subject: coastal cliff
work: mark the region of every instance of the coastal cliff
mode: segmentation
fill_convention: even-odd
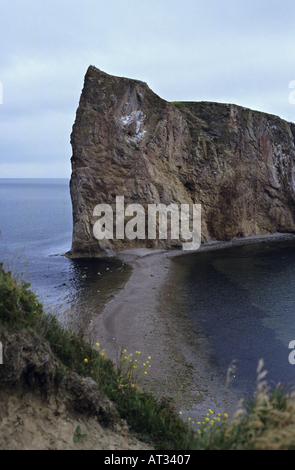
[[[99,204],[109,204],[116,214],[116,196],[124,196],[124,205],[139,204],[147,210],[148,204],[202,204],[202,243],[214,240],[228,241],[236,237],[270,234],[276,232],[295,233],[294,211],[295,193],[295,125],[275,116],[233,105],[207,102],[181,102],[170,103],[160,98],[142,81],[111,76],[90,65],[87,71],[71,137],[71,143],[73,151],[70,188],[73,210],[73,234],[71,250],[68,255],[72,257],[90,257],[111,255],[123,249],[138,247],[161,248],[181,248],[181,240],[165,239],[115,239],[97,240],[92,232],[98,217],[94,215],[94,207]]]

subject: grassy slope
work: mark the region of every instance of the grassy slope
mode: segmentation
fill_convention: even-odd
[[[246,409],[229,424],[222,416],[214,417],[209,412],[204,422],[199,424],[199,431],[195,434],[189,426],[181,420],[172,402],[166,399],[158,402],[153,395],[142,390],[137,386],[134,374],[134,362],[122,352],[120,368],[116,369],[111,361],[97,347],[93,347],[80,337],[62,327],[54,316],[45,313],[35,294],[29,290],[29,284],[14,279],[9,272],[5,272],[0,262],[0,323],[11,330],[31,329],[47,339],[53,352],[61,361],[65,369],[73,370],[82,376],[92,377],[101,387],[106,395],[115,402],[121,416],[141,439],[151,443],[158,449],[176,449],[180,450],[209,449],[295,449],[295,408],[293,396],[283,394],[283,389],[277,389],[272,394],[263,380],[265,374],[259,370],[257,394],[251,403],[247,405]]]

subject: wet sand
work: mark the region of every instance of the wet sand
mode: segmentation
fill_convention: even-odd
[[[131,276],[125,285],[105,307],[97,322],[101,347],[114,362],[118,364],[122,347],[127,350],[127,355],[133,354],[132,359],[137,359],[137,364],[142,367],[139,373],[141,387],[153,392],[157,397],[171,396],[175,398],[177,407],[185,420],[189,417],[195,421],[203,419],[210,407],[215,413],[226,413],[232,416],[237,408],[240,397],[229,388],[225,392],[225,377],[214,377],[208,365],[206,337],[193,337],[189,327],[182,317],[174,314],[169,293],[173,287],[173,270],[170,266],[172,257],[187,254],[188,257],[191,252],[142,249],[121,251],[117,256],[133,267]],[[215,242],[200,246],[199,252],[224,248],[251,243],[295,239],[295,235],[283,234],[275,234],[233,240],[229,242]]]

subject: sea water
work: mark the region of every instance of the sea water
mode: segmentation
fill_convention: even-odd
[[[232,385],[251,394],[255,387],[256,371],[259,359],[264,359],[268,379],[272,384],[293,382],[295,369],[288,359],[291,351],[288,346],[295,336],[295,241],[286,241],[246,245],[208,252],[191,253],[173,258],[173,285],[170,290],[174,316],[182,315],[194,337],[204,336],[208,347],[206,351],[213,376],[226,374],[228,366],[235,360],[236,371],[232,378]],[[60,315],[66,310],[74,308],[82,313],[100,314],[105,304],[126,281],[130,275],[130,267],[116,259],[86,259],[72,260],[63,256],[71,248],[72,226],[72,212],[68,179],[0,179],[0,259],[6,268],[11,270],[31,284],[31,288],[40,298],[45,307]],[[194,359],[198,360],[198,350]]]
[[[71,249],[72,227],[72,211],[68,179],[0,179],[0,262],[4,262],[4,267],[31,284],[31,288],[39,297],[45,307],[60,316],[70,309],[80,310],[82,315],[85,311],[92,314],[99,314],[106,302],[121,285],[123,285],[130,272],[130,268],[120,261],[115,259],[87,259],[71,260],[63,255]]]
[[[212,374],[225,376],[230,365],[234,363],[236,370],[231,376],[232,386],[243,390],[245,394],[251,396],[256,388],[257,368],[260,359],[264,360],[264,370],[268,371],[266,378],[272,388],[279,383],[293,387],[295,377],[295,366],[289,363],[289,343],[295,339],[295,241],[277,241],[245,245],[219,250],[196,253],[177,257],[173,259],[175,273],[173,294],[174,298],[180,298],[191,328],[196,336],[202,334],[206,339],[208,348],[207,353]]]

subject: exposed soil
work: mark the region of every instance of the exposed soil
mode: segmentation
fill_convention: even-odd
[[[3,365],[0,365],[0,449],[12,450],[135,450],[151,448],[131,435],[126,422],[121,419],[114,404],[103,394],[96,382],[89,378],[83,378],[72,372],[64,370],[60,362],[53,354],[47,341],[42,337],[24,330],[14,333],[10,333],[0,326],[0,337],[3,344]],[[79,425],[81,429],[81,434],[87,433],[87,437],[79,437],[78,442],[74,442],[73,438]]]
[[[25,329],[12,334],[0,325],[0,339],[3,345],[3,363],[0,367],[0,449],[15,450],[75,450],[143,450],[152,448],[134,437],[130,432],[126,422],[121,419],[114,404],[102,392],[96,382],[89,378],[83,378],[72,372],[64,370],[60,362],[51,351],[49,343],[42,337]],[[169,304],[169,258],[181,253],[141,249],[123,252],[119,255],[133,266],[133,272],[125,287],[106,306],[96,325],[101,336],[100,343],[106,350],[109,357],[116,363],[122,346],[130,353],[140,352],[141,364],[151,355],[150,368],[142,369],[147,371],[143,384],[157,396],[171,395],[179,399],[179,406],[192,405],[200,414],[206,413],[213,400],[219,399],[221,403],[224,399],[206,376],[206,351],[202,349],[202,340],[200,339],[199,383],[199,390],[192,389],[192,379],[195,373],[189,361],[189,344],[184,343],[188,332],[183,332],[177,322],[172,322],[164,306]],[[290,239],[291,235],[275,234],[274,236],[256,237],[203,246],[200,250],[216,249],[234,245],[272,240],[277,238]],[[80,437],[77,443],[72,440],[79,425],[82,434],[87,433],[87,437]],[[163,295],[168,296],[163,303]]]

